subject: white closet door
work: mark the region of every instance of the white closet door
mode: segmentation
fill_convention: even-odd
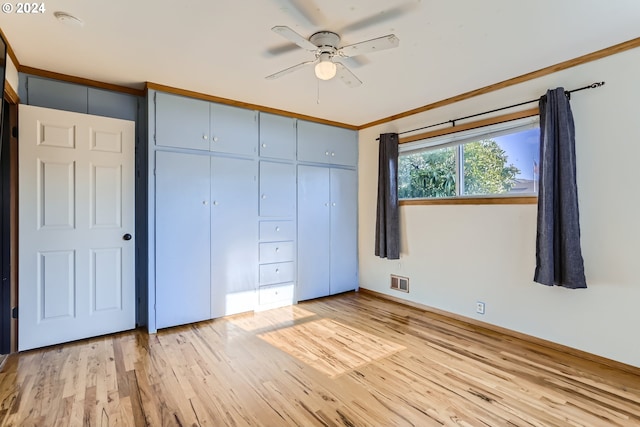
[[[161,328],[210,319],[210,156],[157,151],[156,157],[156,325]]]
[[[211,314],[212,318],[253,310],[255,306],[256,290],[258,278],[257,268],[258,260],[258,176],[258,166],[256,160],[218,157],[211,157],[211,198],[212,202],[211,223]]]
[[[305,300],[329,295],[330,289],[330,195],[329,187],[330,181],[330,168],[298,165],[298,269],[297,300]]]
[[[331,202],[331,270],[330,293],[334,294],[353,290],[358,287],[357,261],[357,173],[353,170],[340,169],[332,168],[330,180]]]
[[[134,136],[135,126],[133,122],[24,105],[19,106],[19,213],[20,217],[19,234],[19,350],[24,350],[135,328],[134,216]]]

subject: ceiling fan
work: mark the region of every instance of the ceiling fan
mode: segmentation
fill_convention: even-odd
[[[337,76],[345,84],[350,87],[357,87],[363,83],[343,64],[342,60],[348,58],[397,47],[400,40],[393,34],[345,46],[339,47],[340,37],[337,33],[330,31],[320,31],[313,34],[307,39],[302,36],[287,26],[276,26],[271,29],[273,31],[304,49],[311,52],[315,55],[315,59],[303,62],[270,75],[266,79],[275,79],[292,72],[315,64],[315,74],[318,79],[329,80]]]

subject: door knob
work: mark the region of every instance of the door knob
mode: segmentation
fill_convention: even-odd
[[[132,235],[128,233],[127,233],[123,235],[123,240],[127,241],[132,239]]]

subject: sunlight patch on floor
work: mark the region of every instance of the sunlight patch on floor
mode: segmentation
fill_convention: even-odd
[[[262,329],[271,329],[292,326],[297,321],[317,315],[315,313],[305,310],[297,306],[289,306],[276,309],[236,316],[230,319],[230,322],[246,331],[254,331]]]
[[[258,335],[262,339],[274,346],[333,378],[348,372],[372,361],[386,357],[405,349],[405,347],[393,343],[376,336],[342,324],[329,319],[323,319],[306,323]]]

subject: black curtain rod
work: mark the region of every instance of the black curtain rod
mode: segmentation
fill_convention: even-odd
[[[539,101],[539,99],[536,99],[527,101],[479,113],[446,121],[439,123],[402,132],[397,134],[400,135],[443,125],[450,123],[452,124],[452,128],[456,126],[456,122],[467,119],[504,110],[528,104]],[[604,81],[602,82],[596,82],[590,85],[579,88],[569,91],[565,91],[565,95],[570,98],[570,94],[576,92],[588,89],[598,88],[606,84]],[[380,140],[377,137],[376,140]]]

